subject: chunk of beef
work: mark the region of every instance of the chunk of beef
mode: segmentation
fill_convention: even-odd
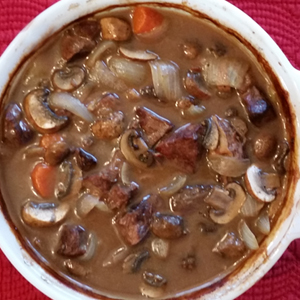
[[[125,41],[129,39],[131,35],[131,28],[129,24],[125,21],[121,19],[114,17],[105,17],[107,18],[102,18],[100,21],[102,31],[102,35],[103,39],[110,40],[121,41]]]
[[[88,171],[97,165],[97,158],[91,154],[87,152],[81,148],[77,148],[75,153],[76,161],[81,170],[86,171]]]
[[[150,148],[154,146],[166,133],[172,130],[173,126],[173,124],[168,120],[160,116],[147,108],[143,107],[138,107],[136,110],[136,114],[139,120],[139,124],[140,126],[143,130],[145,134],[146,140],[147,138],[147,143]]]
[[[87,100],[88,105],[87,107],[92,113],[98,117],[99,117],[110,114],[111,113],[118,110],[120,103],[119,97],[115,94],[111,93],[107,93],[104,95],[98,93],[100,92],[96,92],[89,96]]]
[[[118,169],[113,169],[109,167],[106,167],[99,173],[86,176],[83,180],[82,184],[84,188],[89,189],[90,193],[97,197],[102,197],[107,194],[113,185],[115,182],[116,184],[119,174],[119,173]]]
[[[151,230],[154,234],[160,238],[165,239],[175,239],[181,237],[184,233],[184,228],[183,221],[182,217],[178,216],[179,215],[163,214],[159,212],[156,212],[153,216],[151,224]]]
[[[64,59],[69,60],[78,54],[85,53],[92,51],[96,44],[95,39],[99,36],[100,30],[99,23],[95,20],[87,20],[76,24],[74,27],[67,31],[65,35],[62,37],[61,44],[61,54]]]
[[[87,53],[92,51],[96,44],[94,41],[80,36],[67,34],[62,37],[61,44],[61,53],[62,57],[66,60],[69,60],[79,53]]]
[[[187,76],[186,74],[185,85],[186,89],[189,94],[199,99],[209,99],[211,96],[211,94],[207,88],[203,77],[201,73],[199,72],[192,71],[188,71]]]
[[[229,232],[225,234],[225,235],[217,244],[213,250],[213,252],[215,252],[223,256],[231,258],[237,257],[242,255],[245,251],[245,246],[242,240],[233,232]]]
[[[145,198],[136,208],[129,211],[124,214],[117,215],[116,219],[116,223],[118,230],[120,234],[127,243],[131,245],[135,245],[144,239],[148,232],[149,231],[150,223],[153,211],[153,207],[151,203]]]
[[[178,129],[173,133],[169,136],[160,141],[156,147],[156,151],[160,152],[163,156],[169,160],[177,167],[186,173],[194,173],[196,170],[196,164],[197,160],[201,153],[201,141],[203,138],[204,132],[205,130],[203,125],[197,124],[186,124]]]
[[[80,226],[76,225],[63,225],[61,229],[61,231],[59,243],[57,253],[58,253],[64,256],[73,257],[77,257],[82,255],[86,253],[87,249],[88,237],[88,235],[84,228]]]
[[[126,186],[121,184],[115,184],[110,190],[107,197],[104,201],[111,210],[118,209],[127,205],[138,189],[138,187],[136,184],[132,183],[130,186]]]
[[[192,211],[204,203],[203,201],[205,198],[209,193],[211,189],[211,186],[207,185],[197,185],[195,186],[187,186],[183,188],[177,193],[172,196],[170,200],[170,204],[172,211],[182,213]]]
[[[5,111],[4,126],[4,139],[14,146],[20,146],[25,144],[29,142],[33,137],[34,133],[29,126],[27,122],[23,119],[22,112],[20,108],[17,104],[12,103],[7,106]]]
[[[46,162],[49,164],[54,166],[59,164],[69,155],[70,151],[69,145],[64,141],[58,141],[51,144],[45,149],[44,158],[45,162]]]
[[[99,139],[108,139],[108,140],[116,138],[120,136],[124,130],[124,116],[122,112],[118,111],[118,112],[111,113],[111,114],[107,116],[103,116],[102,118],[97,120],[91,127],[91,130],[95,137]]]
[[[212,116],[212,119],[217,125],[219,133],[219,142],[218,147],[215,151],[219,154],[238,158],[244,158],[243,142],[240,137],[236,130],[233,127],[228,120],[220,118],[221,117],[216,116]]]
[[[243,104],[245,105],[246,110],[247,110],[250,121],[255,125],[259,127],[263,125],[265,123],[275,118],[275,112],[271,104],[261,93],[255,86],[254,86],[249,89],[241,96]]]

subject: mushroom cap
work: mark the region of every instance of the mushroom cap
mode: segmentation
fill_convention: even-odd
[[[259,201],[268,203],[273,201],[276,197],[275,193],[273,192],[269,192],[265,189],[264,189],[261,177],[262,172],[261,171],[256,165],[252,164],[247,170],[245,177],[245,181],[246,187],[251,196],[255,198],[255,199]]]
[[[49,107],[47,101],[44,100],[45,95],[44,90],[35,90],[26,95],[24,102],[24,110],[27,118],[30,123],[38,132],[43,133],[53,133],[58,131],[67,125],[69,119],[65,116],[59,116],[54,113]]]

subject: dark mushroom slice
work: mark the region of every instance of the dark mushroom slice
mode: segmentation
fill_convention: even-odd
[[[64,141],[59,141],[49,145],[44,151],[44,156],[45,162],[53,166],[57,165],[63,161],[69,154],[70,152],[70,148],[68,144]]]
[[[140,287],[140,290],[143,296],[145,296],[149,298],[154,298],[161,299],[164,295],[164,289],[167,283],[167,279],[160,275],[149,271],[144,271],[142,275],[143,281],[143,282]]]
[[[76,66],[70,66],[62,69],[55,70],[55,71],[52,76],[52,82],[55,89],[58,89],[62,91],[65,91],[69,92],[74,90],[81,86],[84,81],[85,77],[85,71],[82,67]]]
[[[128,162],[134,166],[141,168],[146,168],[151,166],[154,161],[153,154],[149,149],[147,145],[140,135],[136,130],[131,129],[126,131],[122,136],[120,142],[120,148],[122,153]]]
[[[58,246],[57,251],[57,253],[63,256],[72,257],[76,257],[84,255],[87,252],[88,248],[88,234],[84,228],[78,225],[70,225],[64,224],[60,229]]]
[[[210,92],[206,86],[204,79],[201,73],[200,72],[192,71],[188,71],[188,72],[185,79],[185,87],[188,93],[193,96],[199,99],[208,99],[212,96]]]
[[[165,239],[176,239],[180,237],[184,234],[184,226],[182,217],[178,216],[179,215],[164,214],[157,212],[152,217],[151,226],[151,230],[157,237]]]
[[[64,116],[59,116],[52,111],[49,106],[47,100],[47,96],[44,90],[35,90],[26,95],[24,102],[24,109],[26,116],[30,123],[38,132],[43,133],[53,133],[58,131],[64,127],[68,124],[68,118]]]
[[[15,146],[19,146],[23,145],[27,143],[33,138],[34,134],[27,122],[23,120],[22,111],[18,105],[14,103],[10,103],[5,109],[4,126],[4,140],[9,142],[10,144]]]
[[[71,188],[73,176],[74,176],[74,171],[72,163],[69,161],[65,161],[59,166],[59,170],[57,176],[57,181],[55,190],[55,194],[58,199],[61,199],[65,197],[69,192]]]
[[[211,150],[215,150],[217,147],[219,143],[219,132],[218,127],[214,119],[213,118],[209,118],[205,120],[206,129],[206,133],[203,140],[203,145],[206,149]]]
[[[241,219],[238,226],[240,235],[244,243],[248,249],[253,250],[257,250],[259,247],[256,237],[249,227],[245,221],[245,220]]]
[[[82,171],[88,171],[95,167],[97,164],[97,158],[83,149],[81,148],[77,148],[75,153],[76,161],[78,165]]]
[[[35,227],[45,227],[52,226],[62,221],[66,216],[70,209],[69,204],[65,203],[61,203],[59,206],[53,203],[39,203],[32,201],[28,201],[22,208],[21,212],[23,221],[28,225]]]
[[[143,250],[136,253],[133,253],[126,257],[124,261],[122,266],[123,270],[123,273],[127,274],[131,273],[135,273],[139,271],[141,267],[142,263],[150,257],[149,251],[147,250]]]

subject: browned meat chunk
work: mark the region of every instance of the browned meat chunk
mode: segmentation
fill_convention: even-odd
[[[151,203],[150,203],[145,199],[134,209],[124,214],[118,215],[116,218],[116,223],[120,234],[127,243],[131,245],[135,245],[139,243],[147,234],[149,230],[151,217],[153,212],[153,208]]]
[[[139,124],[143,130],[147,139],[147,143],[150,148],[154,146],[166,133],[172,130],[173,126],[173,124],[168,120],[162,117],[150,110],[144,107],[138,107],[136,110],[136,114],[139,120]]]
[[[74,35],[66,35],[62,37],[61,46],[61,52],[62,56],[65,60],[69,60],[77,54],[82,53],[87,53],[91,51],[92,51],[96,44],[95,42],[86,38],[80,36]]]
[[[185,86],[188,93],[193,96],[199,99],[209,99],[211,96],[211,94],[207,88],[204,80],[201,73],[197,72],[189,71],[187,74],[185,81]]]
[[[108,197],[104,200],[107,205],[111,210],[118,209],[125,206],[129,203],[129,201],[134,195],[138,188],[139,187],[135,184],[131,184],[130,186],[126,186],[121,184],[115,184],[110,190],[108,194]]]
[[[254,142],[253,148],[255,156],[259,159],[262,160],[267,159],[273,156],[275,153],[277,146],[277,141],[275,136],[271,134],[263,132],[256,137],[256,138]]]
[[[61,232],[58,249],[57,252],[62,255],[64,256],[73,257],[77,257],[82,255],[86,253],[87,249],[88,235],[83,227],[76,225],[63,225]]]
[[[75,158],[76,156],[76,161],[81,170],[86,171],[88,171],[97,165],[97,158],[91,154],[87,152],[81,148],[78,148],[76,151]]]
[[[44,158],[47,163],[54,166],[59,164],[69,155],[70,151],[70,149],[67,143],[63,141],[59,141],[49,145],[45,150]]]
[[[244,253],[245,249],[245,246],[242,240],[233,232],[229,232],[222,238],[220,242],[219,241],[213,250],[213,252],[214,252],[218,253],[226,257],[232,258],[240,256]]]
[[[111,188],[113,184],[117,182],[118,176],[118,170],[116,169],[106,168],[99,173],[90,175],[84,178],[82,184],[84,188],[89,189],[90,193],[98,197],[101,197],[107,194]]]
[[[90,52],[94,48],[96,44],[95,39],[99,36],[100,32],[100,27],[98,22],[94,20],[87,20],[81,22],[77,24],[62,37],[61,46],[61,54],[64,59],[69,60],[77,54],[82,53],[86,53]]]
[[[108,17],[106,18],[102,18],[100,21],[102,31],[102,35],[103,39],[110,40],[121,41],[125,41],[129,39],[131,35],[131,28],[129,24],[125,21],[118,18],[112,17]]]
[[[257,88],[253,86],[248,91],[242,95],[242,101],[248,113],[249,118],[254,125],[258,126],[258,127],[271,120],[275,118],[275,113],[273,108],[271,104],[260,92]]]
[[[115,112],[111,114],[108,116],[104,116],[100,119],[95,122],[91,127],[91,130],[95,137],[99,139],[113,139],[119,137],[122,133],[124,129],[124,117],[123,113],[119,111],[120,112]]]
[[[156,146],[156,150],[159,152],[169,160],[177,167],[183,171],[187,173],[192,173],[196,171],[196,164],[197,160],[201,153],[201,141],[203,137],[205,131],[203,126],[199,124],[186,124],[175,131],[174,133],[160,141],[158,145]]]
[[[151,231],[157,236],[164,239],[175,239],[181,237],[184,233],[183,219],[179,216],[178,215],[174,215],[164,214],[158,212],[153,215],[153,216],[151,224]]]
[[[87,100],[88,104],[88,109],[94,114],[98,117],[112,113],[113,111],[117,111],[120,103],[119,97],[116,94],[108,93],[104,95],[98,93],[100,92],[96,92],[89,96]]]
[[[30,141],[33,137],[34,133],[33,132],[26,121],[22,119],[22,112],[18,105],[12,103],[7,106],[5,113],[4,126],[4,137],[6,141],[15,146],[20,146],[25,144]]]
[[[173,212],[178,212],[182,213],[192,211],[200,205],[204,203],[203,201],[206,196],[207,196],[211,189],[211,186],[207,185],[198,185],[196,186],[187,186],[183,188],[177,193],[171,197],[170,202],[171,207]]]

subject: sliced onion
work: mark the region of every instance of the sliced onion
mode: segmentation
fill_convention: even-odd
[[[229,177],[238,177],[243,175],[246,173],[247,169],[250,165],[250,161],[249,159],[245,159],[226,156],[217,154],[218,153],[209,153],[207,157],[211,167],[215,172],[221,175]]]
[[[188,109],[184,110],[183,111],[184,117],[195,117],[193,118],[201,116],[205,110],[205,107],[201,105],[191,105]]]
[[[98,203],[95,207],[101,211],[104,212],[111,212],[111,211],[108,206],[107,206],[105,202],[101,201],[98,201]]]
[[[128,249],[126,246],[123,246],[119,248],[110,252],[107,258],[103,261],[102,266],[104,267],[108,267],[113,265],[119,262],[124,259],[127,255],[129,250]]]
[[[147,76],[148,68],[149,67],[145,64],[140,62],[136,62],[128,59],[116,56],[114,56],[109,59],[108,65],[111,71],[118,77],[123,80],[127,83],[135,86],[137,85],[141,85],[145,80]]]
[[[84,194],[77,200],[76,211],[77,215],[82,218],[86,217],[94,208],[99,202],[99,199],[89,194]]]
[[[177,175],[170,184],[169,186],[161,188],[158,191],[160,195],[164,198],[168,198],[175,194],[178,191],[183,187],[187,179],[187,176],[185,175]]]
[[[224,57],[219,57],[217,58],[213,57],[208,58],[203,67],[203,75],[206,81],[209,85],[216,86],[229,86],[236,89],[240,89],[244,83],[245,78],[250,66],[248,63],[243,61],[232,58]]]
[[[97,60],[101,60],[102,59],[102,55],[108,50],[110,50],[115,51],[117,48],[116,43],[112,41],[108,40],[100,42],[90,55],[88,57],[85,62],[85,65],[90,68],[91,68],[95,65]]]
[[[93,257],[96,252],[97,245],[98,243],[97,238],[95,234],[92,233],[89,235],[87,249],[86,253],[82,256],[81,255],[80,260],[84,261],[88,261],[89,260]]]
[[[158,257],[163,259],[167,258],[169,251],[169,242],[162,239],[156,238],[152,241],[151,246],[152,250],[154,254]]]
[[[206,134],[203,141],[203,144],[205,148],[210,150],[214,150],[217,148],[219,141],[219,132],[218,127],[214,119],[212,118],[210,118],[205,121],[205,122],[207,126]]]
[[[90,73],[90,77],[92,81],[102,84],[112,89],[114,89],[119,92],[125,92],[128,88],[125,82],[114,74],[103,61],[97,61],[94,67],[91,69]]]
[[[120,176],[123,184],[126,185],[130,185],[131,181],[129,177],[129,173],[130,165],[128,163],[124,162],[121,169],[121,173]]]
[[[182,98],[183,94],[182,82],[180,78],[179,67],[175,63],[166,61],[157,60],[149,62],[152,74],[152,78],[155,91],[156,94],[159,99],[165,101],[176,101]]]
[[[241,212],[244,217],[253,217],[257,216],[264,205],[264,203],[256,201],[254,198],[249,195],[248,195],[244,204],[241,209]]]
[[[255,236],[250,229],[244,220],[241,220],[239,224],[239,228],[240,234],[245,244],[249,249],[253,250],[257,250],[259,247],[257,240]]]
[[[257,227],[262,234],[267,235],[270,233],[270,220],[268,215],[266,211],[262,212],[264,213],[261,213],[256,222]]]
[[[158,55],[150,51],[146,50],[147,51],[141,50],[130,50],[123,47],[120,47],[119,50],[121,54],[130,59],[136,60],[147,61],[154,60],[158,58]]]
[[[71,94],[67,93],[53,92],[55,93],[50,94],[49,100],[49,104],[54,107],[67,110],[86,121],[91,123],[94,119],[92,115],[85,106],[85,105],[80,102],[80,100],[72,96]]]

